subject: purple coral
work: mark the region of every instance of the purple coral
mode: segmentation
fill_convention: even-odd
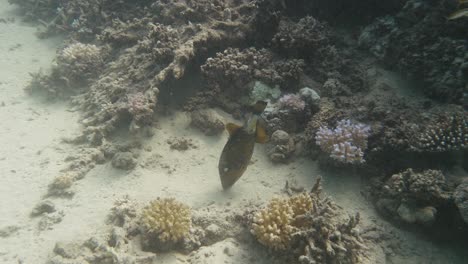
[[[295,111],[299,112],[304,110],[305,108],[305,102],[299,95],[293,94],[286,94],[280,98],[278,102],[279,104],[279,108],[282,109],[286,109]]]
[[[329,153],[331,158],[346,163],[362,163],[365,161],[363,157],[364,151],[367,147],[367,140],[370,130],[369,126],[359,123],[354,123],[347,119],[345,119],[338,122],[336,128],[332,130],[327,127],[320,127],[315,137],[317,145],[325,152]]]

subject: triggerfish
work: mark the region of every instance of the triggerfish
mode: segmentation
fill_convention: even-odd
[[[242,176],[250,162],[253,152],[255,143],[266,143],[268,140],[265,121],[260,116],[268,104],[263,101],[258,101],[252,108],[252,112],[249,118],[247,118],[245,124],[241,126],[232,123],[228,123],[225,127],[229,134],[229,138],[223,149],[218,166],[220,177],[223,189],[228,189]]]

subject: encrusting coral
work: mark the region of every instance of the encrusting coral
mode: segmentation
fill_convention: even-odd
[[[304,193],[285,199],[275,198],[263,209],[255,213],[252,218],[251,232],[260,243],[273,250],[292,255],[301,263],[360,263],[367,257],[365,241],[361,236],[357,227],[360,219],[359,214],[346,220],[340,219],[337,206],[328,198],[320,198],[321,189],[319,178],[310,193]]]
[[[146,231],[155,235],[162,242],[177,242],[188,236],[191,226],[191,209],[186,205],[177,201],[173,198],[168,198],[160,199],[158,198],[150,203],[143,211],[142,216],[142,222]]]

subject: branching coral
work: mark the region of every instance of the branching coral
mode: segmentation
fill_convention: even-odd
[[[291,110],[297,112],[303,111],[305,108],[305,102],[299,95],[295,94],[286,94],[281,97],[278,102],[280,109],[286,109]]]
[[[157,238],[162,242],[177,242],[188,236],[191,226],[191,212],[189,206],[177,201],[173,198],[166,198],[164,199],[158,199],[153,201],[143,210],[142,217],[143,224],[147,232],[157,235]]]
[[[326,127],[320,127],[315,137],[317,146],[318,144],[322,150],[330,154],[330,157],[341,162],[348,163],[361,163],[365,161],[363,157],[367,146],[367,139],[369,135],[370,127],[359,123],[353,123],[349,120],[345,119],[338,122],[336,128],[332,130]]]
[[[446,116],[441,116],[426,128],[425,130],[416,140],[415,146],[412,148],[421,151],[442,152],[447,151],[464,149],[468,148],[468,118],[463,114],[454,115],[447,118]]]
[[[254,214],[251,232],[258,240],[262,244],[276,251],[288,252],[296,257],[302,263],[360,263],[366,256],[366,249],[365,242],[360,236],[357,227],[360,219],[359,214],[346,221],[340,220],[337,206],[329,199],[320,197],[321,188],[319,179],[311,192],[302,194],[286,199],[274,198],[266,208]]]
[[[283,250],[289,247],[293,232],[297,230],[291,223],[294,217],[294,212],[288,200],[276,198],[270,202],[266,209],[260,211],[255,214],[253,221],[251,232],[257,238],[260,243],[269,247],[275,250]]]

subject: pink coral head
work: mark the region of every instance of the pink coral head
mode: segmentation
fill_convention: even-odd
[[[278,101],[280,109],[283,109],[297,111],[303,111],[305,108],[305,102],[299,95],[295,94],[285,94]]]

